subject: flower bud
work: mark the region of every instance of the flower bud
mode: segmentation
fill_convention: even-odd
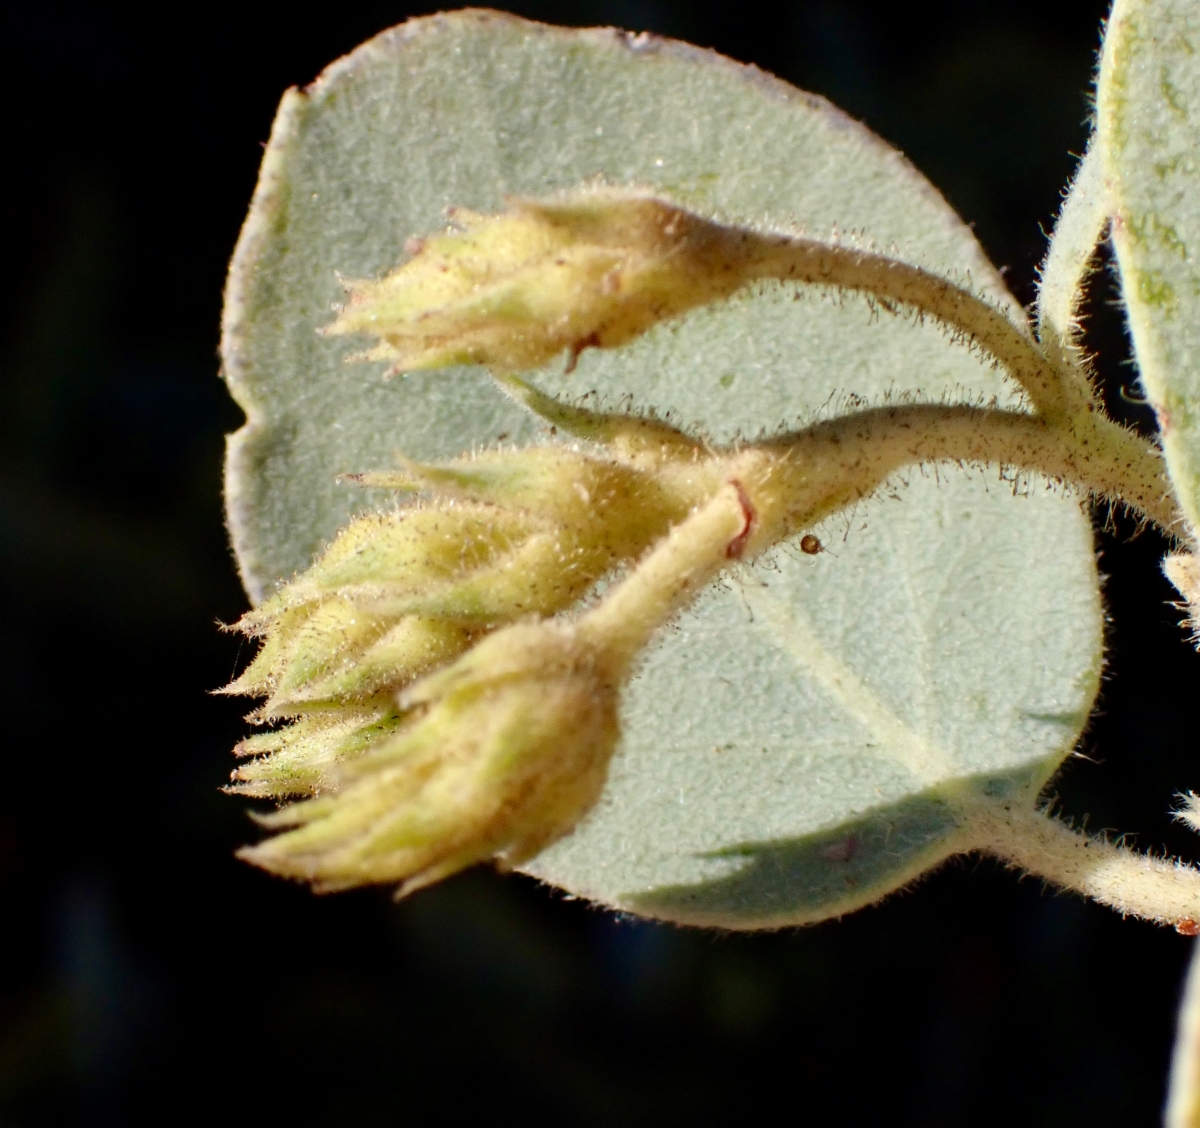
[[[452,214],[462,231],[415,241],[413,258],[381,280],[348,282],[349,299],[325,331],[329,335],[368,334],[378,339],[377,345],[356,359],[390,360],[394,372],[477,362],[505,373],[538,367],[566,349],[573,360],[586,347],[612,348],[622,345],[659,322],[732,293],[754,275],[754,237],[751,232],[722,227],[649,194],[624,189],[592,189],[545,200],[509,199],[507,212],[493,217],[459,210]]]
[[[280,800],[296,796],[313,795],[325,790],[339,765],[357,757],[395,732],[405,721],[393,703],[365,711],[348,708],[305,716],[291,725],[247,738],[234,749],[236,755],[249,758],[232,774],[232,782],[225,790],[232,794]]]
[[[398,687],[463,652],[484,625],[468,616],[422,614],[422,605],[466,606],[483,576],[509,571],[522,546],[539,531],[539,523],[521,512],[483,505],[453,502],[366,516],[351,522],[310,569],[238,622],[240,632],[264,639],[260,652],[241,676],[221,692],[268,697],[253,720],[268,720],[348,705],[354,708],[391,695]],[[491,602],[501,622],[517,617],[496,598]]]
[[[332,785],[330,771],[376,743],[401,714],[395,697],[417,678],[454,660],[492,630],[522,618],[553,615],[577,602],[603,575],[641,555],[711,489],[712,468],[689,446],[672,473],[656,472],[561,446],[490,452],[438,466],[406,462],[398,472],[355,475],[361,484],[432,493],[432,498],[352,521],[315,564],[242,619],[236,628],[264,641],[260,652],[243,674],[222,692],[267,697],[250,719],[258,722],[297,718],[291,727],[250,738],[238,750],[255,757],[234,772],[232,790],[261,797],[319,793]]]
[[[334,793],[289,806],[261,821],[285,832],[240,852],[240,857],[275,873],[310,881],[321,891],[370,883],[397,882],[402,895],[475,863],[493,858],[508,866],[521,862],[569,832],[598,799],[618,737],[618,677],[600,652],[569,625],[545,622],[513,624],[492,634],[451,665],[412,686],[399,701],[410,717],[334,771]]]

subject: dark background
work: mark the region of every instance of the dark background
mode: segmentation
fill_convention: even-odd
[[[219,496],[222,435],[241,421],[216,376],[222,281],[279,95],[373,33],[429,8],[366,1],[313,8],[213,3],[150,18],[130,6],[3,2],[0,12],[3,255],[0,267],[0,687],[0,1125],[249,1124],[360,1126],[503,1117],[586,1125],[748,1123],[945,1125],[1150,1125],[1158,1120],[1187,941],[977,861],[953,863],[915,889],[840,922],[774,935],[722,936],[628,920],[562,900],[526,880],[473,871],[396,906],[381,890],[319,898],[233,862],[230,851],[253,833],[240,801],[219,794],[241,726],[239,703],[207,697],[246,657],[215,625],[245,607],[224,538]],[[1025,302],[1061,187],[1084,140],[1089,80],[1104,6],[1099,0],[703,2],[545,2],[510,7],[556,23],[615,23],[707,44],[828,96],[906,151],[970,222]],[[1134,831],[1142,848],[1198,851],[1166,815],[1175,790],[1200,786],[1191,707],[1200,660],[1185,644],[1156,565],[1163,543],[1123,520],[1099,538],[1112,613],[1110,661],[1099,717],[1057,785],[1065,809],[1093,827]],[[1115,411],[1145,415],[1119,393],[1132,376],[1108,275],[1096,284],[1094,331]]]

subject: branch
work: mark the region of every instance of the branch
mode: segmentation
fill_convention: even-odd
[[[740,556],[748,534],[757,519],[740,483],[735,480],[726,484],[709,500],[678,525],[639,561],[633,571],[607,591],[601,601],[577,621],[578,635],[593,642],[603,652],[614,675],[623,675],[656,631],[691,602],[731,559]]]
[[[1061,427],[1033,414],[979,408],[914,404],[868,410],[834,418],[765,445],[763,450],[787,451],[792,479],[802,508],[807,499],[802,495],[816,473],[827,483],[834,496],[845,495],[838,508],[868,495],[893,473],[909,465],[942,461],[972,464],[999,464],[1034,471],[1097,496],[1119,501],[1172,534],[1183,519],[1168,484],[1160,450],[1102,415],[1089,415]]]
[[[888,310],[897,304],[938,320],[994,358],[1027,393],[1034,407],[1043,415],[1055,419],[1076,413],[1093,399],[1090,387],[1080,387],[1075,375],[1056,366],[1024,329],[979,297],[941,277],[887,256],[810,239],[794,237],[770,237],[754,234],[758,246],[746,253],[756,261],[746,274],[823,285],[870,294]]]
[[[774,526],[767,510],[788,509],[787,525],[772,536],[785,537],[876,490],[891,474],[910,465],[934,462],[1009,466],[1032,472],[1122,505],[1174,536],[1186,527],[1173,493],[1160,449],[1095,409],[1056,423],[1026,412],[931,404],[905,404],[845,414],[760,444],[739,448],[705,449],[674,428],[653,419],[603,413],[563,404],[516,377],[497,377],[506,392],[533,413],[569,433],[604,446],[611,456],[660,474],[673,461],[694,465],[696,459],[725,463],[718,480],[740,479],[763,512],[749,551],[759,552],[763,535]]]
[[[1074,830],[1042,810],[1029,809],[1017,803],[991,803],[966,810],[965,827],[972,849],[987,852],[1018,868],[1107,905],[1124,914],[1171,926],[1192,935],[1200,923],[1200,869],[1175,859],[1138,853],[1099,837],[1090,837]]]
[[[501,374],[533,369],[566,350],[574,360],[584,348],[618,348],[663,321],[730,296],[751,282],[765,278],[827,286],[868,294],[886,309],[907,308],[935,319],[996,360],[1025,390],[1037,411],[1053,420],[1077,415],[1094,402],[1091,387],[1072,364],[1056,365],[1023,323],[947,279],[888,256],[819,240],[716,223],[661,198],[632,189],[585,189],[544,200],[509,200],[509,211],[495,217],[458,213],[466,231],[420,240],[414,257],[382,280],[348,282],[349,298],[325,334],[372,334],[378,343],[358,358],[392,360],[394,372],[478,362]]]

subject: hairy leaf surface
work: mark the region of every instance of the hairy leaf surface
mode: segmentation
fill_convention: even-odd
[[[1200,193],[1196,192],[1200,169],[1200,6],[1192,0],[1117,0],[1106,35],[1098,95],[1099,139],[1115,212],[1113,231],[1127,313],[1143,385],[1159,416],[1164,451],[1182,506],[1194,529],[1200,527]]]
[[[533,860],[528,871],[578,895],[669,919],[749,928],[823,918],[871,900],[955,850],[956,812],[982,794],[1032,797],[1076,741],[1098,686],[1101,621],[1089,523],[1076,501],[990,471],[926,470],[817,531],[826,549],[813,557],[786,546],[708,591],[654,647],[625,699],[623,741],[601,804],[572,835]],[[230,277],[224,337],[225,374],[249,421],[230,443],[227,483],[230,525],[246,585],[255,601],[300,568],[362,505],[391,503],[336,482],[337,473],[389,466],[394,449],[426,461],[501,442],[552,441],[478,370],[455,369],[381,382],[379,365],[343,365],[354,343],[316,335],[342,292],[337,276],[379,277],[403,258],[405,238],[440,228],[447,204],[496,211],[507,193],[539,195],[590,180],[648,185],[713,218],[860,242],[967,283],[1023,325],[1023,315],[961,221],[898,153],[820,99],[701,49],[610,30],[568,31],[471,11],[414,21],[385,33],[329,68],[311,88],[285,96]],[[532,377],[547,392],[607,407],[657,411],[719,442],[771,433],[885,397],[1017,401],[998,373],[932,326],[882,312],[864,300],[770,285],[662,326],[620,351],[586,351],[571,375],[555,364]]]

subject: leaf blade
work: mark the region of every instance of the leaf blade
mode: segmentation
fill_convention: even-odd
[[[1120,0],[1114,7],[1105,39],[1098,92],[1098,136],[1115,209],[1112,238],[1116,250],[1128,320],[1144,388],[1158,415],[1168,470],[1193,531],[1200,526],[1200,364],[1200,207],[1197,193],[1200,171],[1195,154],[1200,143],[1200,8],[1186,0]]]
[[[648,657],[624,704],[626,737],[599,808],[571,835],[524,868],[576,893],[635,911],[691,920],[688,894],[729,878],[740,892],[720,910],[726,927],[761,927],[831,915],[900,884],[956,847],[947,798],[998,789],[1029,800],[1073,744],[1097,687],[1101,620],[1088,522],[1073,501],[1041,493],[1014,499],[992,474],[940,484],[917,473],[900,506],[885,496],[819,533],[829,552],[762,566],[707,594]],[[231,469],[249,499],[230,524],[255,598],[302,566],[348,517],[360,497],[334,475],[387,465],[393,446],[422,461],[445,460],[472,446],[534,441],[539,427],[478,372],[464,369],[379,384],[377,367],[340,364],[354,344],[315,337],[338,293],[335,275],[378,277],[398,262],[405,237],[435,229],[446,203],[494,212],[506,193],[540,195],[596,177],[654,187],[707,216],[869,243],[973,287],[1021,326],[1024,316],[964,225],[901,155],[821,100],[697,48],[602,30],[575,33],[482,13],[461,13],[403,24],[332,67],[310,90],[276,156],[286,169],[287,207],[260,218],[275,234],[274,259],[244,243],[233,266],[255,303],[254,324],[235,339],[240,395],[258,414],[259,430],[233,449]],[[533,379],[553,395],[653,409],[720,443],[786,428],[826,411],[897,397],[1020,401],[989,366],[946,340],[936,327],[882,315],[861,298],[837,299],[770,284],[663,326],[616,353],[585,352],[572,376],[551,365]],[[735,584],[773,584],[789,609],[805,608],[832,661],[819,676],[799,668],[754,614]],[[952,749],[944,768],[914,772],[874,749],[879,733],[828,687],[846,670],[924,746]],[[826,870],[774,887],[734,878],[756,864],[746,843],[762,857],[802,857]],[[844,861],[837,848],[865,818],[876,830]],[[898,806],[910,831],[889,837],[889,812]],[[960,599],[938,579],[945,569],[959,581]],[[858,884],[846,894],[848,863]]]

